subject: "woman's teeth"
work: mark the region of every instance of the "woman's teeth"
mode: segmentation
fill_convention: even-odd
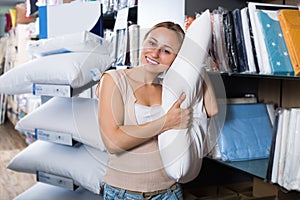
[[[146,59],[149,63],[154,64],[160,64],[158,62],[151,59],[147,57],[146,58]]]

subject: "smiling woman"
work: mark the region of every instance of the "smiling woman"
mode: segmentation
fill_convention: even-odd
[[[165,72],[170,66],[174,60],[179,50],[184,37],[184,33],[180,26],[171,22],[163,22],[155,26],[146,34],[141,51],[140,61],[140,65],[131,69],[119,70],[112,70],[107,72],[103,75],[98,88],[99,106],[99,122],[101,129],[102,138],[110,155],[110,162],[104,180],[105,184],[104,199],[110,199],[117,195],[122,199],[128,196],[143,199],[140,194],[148,196],[159,196],[164,197],[168,195],[175,196],[179,199],[182,199],[182,194],[180,186],[175,181],[168,177],[163,167],[158,147],[157,136],[164,131],[171,129],[182,129],[188,126],[190,118],[190,109],[181,109],[180,105],[185,99],[184,93],[167,113],[162,110],[161,105],[162,86],[159,75]]]
[[[104,183],[104,199],[109,200],[117,196],[120,199],[132,198],[133,199],[155,198],[168,199],[182,199],[182,192],[180,184],[174,179],[168,176],[164,167],[158,145],[158,136],[165,131],[173,129],[185,129],[189,127],[191,122],[191,108],[181,108],[181,104],[185,101],[186,94],[182,93],[166,112],[162,106],[162,82],[161,75],[167,72],[175,59],[181,47],[184,37],[184,32],[179,25],[172,22],[162,22],[152,27],[145,36],[140,55],[140,65],[130,69],[111,70],[104,73],[99,83],[97,91],[97,95],[99,99],[99,122],[102,138],[110,157],[107,170],[103,179]]]

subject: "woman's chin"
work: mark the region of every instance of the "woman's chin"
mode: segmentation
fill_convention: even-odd
[[[156,65],[152,64],[144,64],[143,67],[148,71],[154,72],[157,73],[161,73],[165,71],[167,69],[169,68],[164,65],[160,64],[154,64]]]

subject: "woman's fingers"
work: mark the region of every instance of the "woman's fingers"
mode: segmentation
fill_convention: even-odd
[[[184,93],[183,92],[175,103],[175,106],[178,108],[180,108],[181,103],[186,99],[186,94]]]

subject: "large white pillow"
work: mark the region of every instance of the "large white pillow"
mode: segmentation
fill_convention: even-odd
[[[85,144],[98,149],[105,152],[105,147],[102,141],[100,132],[98,124],[98,100],[96,99],[85,98],[75,97],[70,98],[60,97],[54,97],[42,105],[19,120],[15,127],[18,131],[27,131],[34,132],[35,129],[41,129],[47,131],[52,131],[61,133],[70,134],[74,140],[78,141]]]
[[[70,34],[66,34],[59,36],[49,38],[45,39],[41,39],[36,41],[32,41],[28,44],[27,48],[27,52],[34,57],[39,57],[53,54],[57,53],[68,52],[87,52],[96,51],[100,54],[111,54],[113,49],[113,45],[112,45],[106,40],[99,36],[92,33],[88,31],[83,31]]]
[[[30,188],[28,189],[24,192],[15,197],[14,200],[37,200],[41,199],[46,200],[101,200],[103,199],[102,195],[95,194],[89,191],[82,188],[79,188],[75,190],[77,191],[73,191],[59,187],[43,183],[38,182]]]
[[[177,56],[169,70],[167,72],[163,81],[162,106],[165,111],[168,110],[184,91],[187,97],[181,105],[184,108],[193,107],[193,117],[192,124],[189,129],[179,130],[169,130],[159,135],[158,139],[160,151],[165,170],[170,177],[180,182],[187,182],[195,178],[198,174],[201,167],[203,155],[204,138],[207,131],[207,116],[203,106],[203,76],[202,78],[204,68],[208,55],[208,51],[210,44],[212,32],[211,27],[211,23],[209,10],[207,10],[193,22],[187,31],[183,44]]]
[[[92,51],[88,52],[73,52],[53,55],[37,58],[29,61],[12,69],[0,76],[0,93],[13,94],[32,93],[32,83],[57,84],[69,85],[73,88],[79,88],[93,81],[93,77],[90,71],[96,69],[101,72],[102,72],[111,66],[113,59],[107,54],[98,54],[97,51]]]
[[[37,171],[41,171],[47,173],[68,178],[73,179],[75,184],[84,188],[96,194],[100,194],[100,185],[104,174],[105,174],[108,158],[108,154],[84,145],[77,147],[72,147],[39,140],[30,145],[15,156],[8,164],[7,168],[15,171],[27,173],[36,173]]]

